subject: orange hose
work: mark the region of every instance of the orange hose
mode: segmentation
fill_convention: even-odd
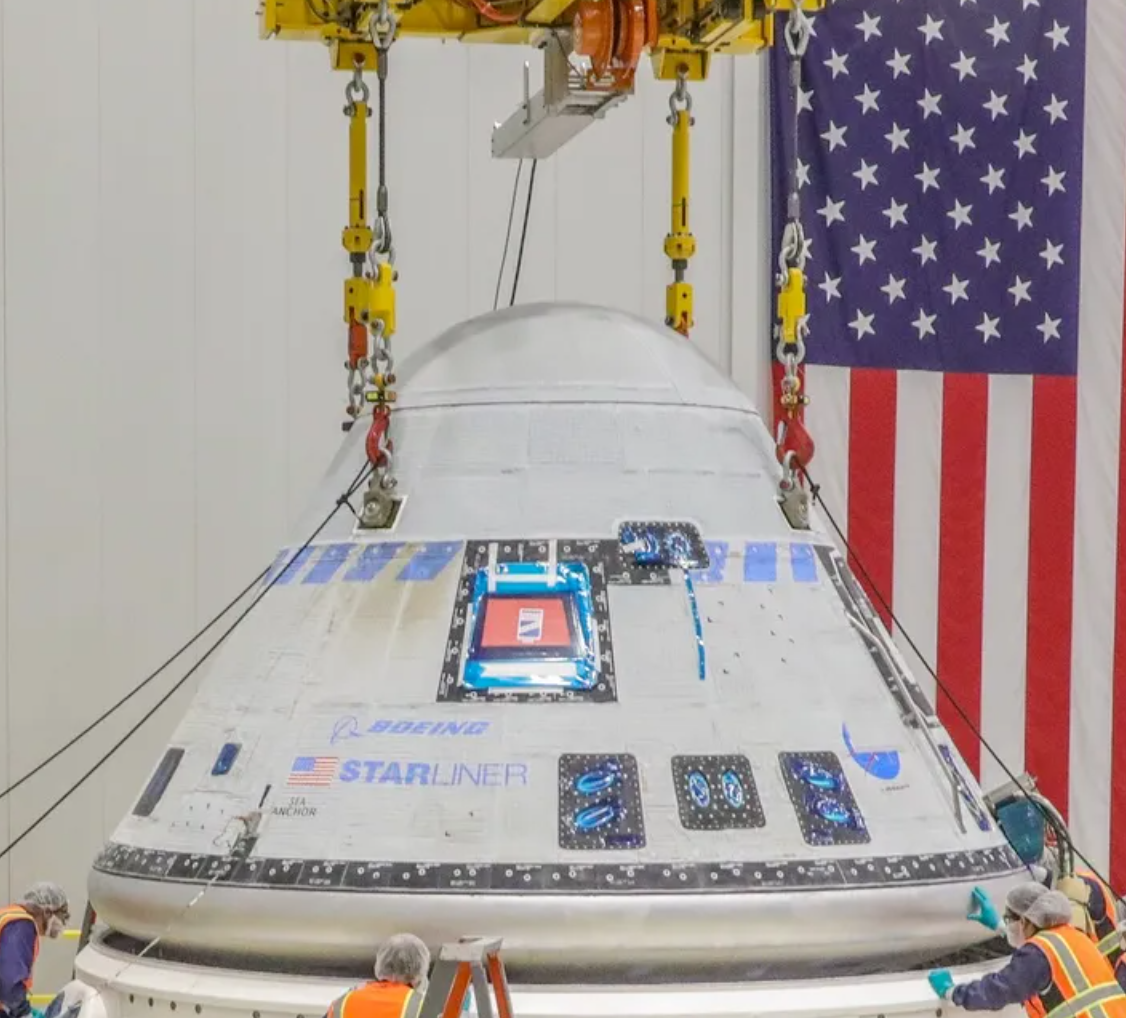
[[[470,0],[471,4],[478,12],[482,16],[495,23],[502,24],[511,24],[519,21],[522,16],[522,12],[515,14],[505,14],[499,11],[495,8],[486,0]]]

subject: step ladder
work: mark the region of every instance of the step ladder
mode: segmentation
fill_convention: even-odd
[[[506,973],[500,955],[501,938],[463,938],[456,942],[444,944],[440,950],[429,979],[429,984],[418,1014],[418,1018],[460,1018],[467,991],[472,983],[477,1018],[513,1018]],[[495,1010],[489,990],[490,982],[495,1000]]]

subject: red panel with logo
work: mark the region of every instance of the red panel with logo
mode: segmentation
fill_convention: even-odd
[[[481,649],[488,650],[508,648],[557,648],[569,650],[573,639],[566,607],[565,595],[544,597],[528,596],[508,597],[486,596],[484,607],[484,625],[480,643]]]

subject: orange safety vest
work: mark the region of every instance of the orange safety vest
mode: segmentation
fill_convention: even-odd
[[[1102,954],[1110,963],[1112,967],[1117,967],[1123,955],[1122,937],[1117,928],[1116,917],[1117,913],[1115,896],[1097,875],[1091,872],[1077,870],[1076,875],[1096,885],[1103,897],[1104,905],[1104,917],[1099,921],[1090,916],[1090,909],[1087,910],[1095,931],[1092,939]]]
[[[1024,1004],[1029,1018],[1126,1018],[1126,996],[1117,982],[1112,968],[1087,935],[1068,924],[1038,932],[1028,942],[1044,954],[1050,965],[1052,979],[1037,995]]]
[[[0,910],[0,934],[9,922],[24,921],[31,921],[36,932],[34,941],[32,966],[33,968],[39,952],[40,939],[37,926],[34,919],[28,911],[19,905],[11,905]],[[32,973],[30,972],[24,982],[25,989],[30,992],[33,984]]]
[[[397,982],[372,982],[347,992],[330,1005],[326,1018],[417,1018],[422,1005],[423,995],[407,985]],[[1122,1018],[1126,1018],[1125,1011]]]

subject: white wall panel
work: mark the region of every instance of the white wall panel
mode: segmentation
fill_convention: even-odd
[[[734,62],[729,102],[730,170],[730,200],[724,225],[731,232],[730,260],[724,268],[729,279],[729,305],[722,308],[728,315],[725,347],[730,353],[730,374],[737,384],[766,412],[772,400],[771,364],[763,351],[763,343],[768,343],[772,324],[770,315],[775,259],[769,248],[771,213],[769,167],[770,128],[767,59]]]
[[[292,361],[288,254],[292,225],[287,158],[291,119],[287,64],[291,48],[263,44],[244,19],[220,32],[231,8],[229,0],[196,0],[194,7],[194,221],[192,228],[195,333],[190,346],[193,355],[194,505],[196,610],[202,623],[262,568],[283,534],[289,497],[290,432],[294,422],[288,381],[295,376]],[[320,368],[327,399],[342,356],[332,357],[338,349],[315,334],[304,338],[309,368]],[[316,305],[329,317],[336,308],[332,262],[335,220],[328,219],[320,243],[305,250],[325,255],[326,279]],[[313,289],[300,286],[297,294],[314,294]]]
[[[0,784],[23,775],[163,660],[269,561],[339,442],[345,395],[341,283],[349,266],[339,241],[347,210],[345,76],[330,72],[323,47],[258,40],[252,3],[200,0],[138,5],[122,0],[76,0],[64,5],[0,1],[0,358],[4,375],[0,411],[0,732]],[[525,59],[539,88],[540,56],[529,50],[404,40],[393,49],[389,87],[389,185],[399,271],[399,357],[453,323],[491,308],[516,163],[491,159],[490,130],[520,103]],[[670,270],[661,245],[670,225],[668,84],[654,82],[645,65],[634,96],[538,167],[518,300],[573,299],[613,305],[661,321]],[[699,245],[689,271],[697,292],[695,342],[759,402],[768,395],[769,290],[766,60],[716,61],[709,82],[694,84],[691,224]],[[0,864],[0,894],[15,894],[30,880],[51,876],[67,885],[80,915],[89,860],[145,781],[193,685],[189,682],[116,758]],[[0,805],[0,845],[22,830],[88,768],[196,659],[193,651],[102,729]],[[66,977],[66,949],[55,946],[41,958],[36,989],[50,990]],[[525,165],[501,302],[508,304],[530,164]],[[375,117],[370,121],[374,204]]]
[[[603,120],[593,125],[562,149],[552,162],[558,175],[553,204],[541,208],[556,218],[555,271],[556,297],[615,305],[640,314],[642,309],[644,282],[644,154],[645,122],[652,105],[653,81],[645,74],[634,97],[609,111]],[[606,221],[607,204],[612,202],[614,211],[612,223]],[[517,96],[513,88],[508,104]]]
[[[7,449],[8,379],[6,349],[6,259],[4,237],[4,183],[3,172],[5,137],[3,126],[5,119],[6,76],[0,63],[0,650],[0,708],[5,712],[5,720],[9,719],[8,645],[7,534]],[[0,783],[7,788],[12,771],[11,741],[5,738],[5,746],[0,755]],[[6,797],[0,804],[0,843],[6,846],[9,842],[9,801]],[[0,890],[7,886],[10,876],[10,857],[5,857],[0,863]],[[0,6],[0,62],[4,58],[4,25],[3,10]],[[7,735],[7,723],[2,734]]]
[[[505,119],[522,94],[522,65],[528,59],[534,69],[539,57],[531,50],[470,45],[456,48],[463,53],[469,69],[465,115],[470,125],[466,139],[464,165],[472,197],[463,212],[465,227],[463,241],[470,315],[492,309],[517,161],[495,161],[491,155],[490,138],[493,122]],[[543,232],[554,228],[554,215],[546,215],[545,195],[550,196],[553,172],[550,160],[538,168],[529,227],[529,240],[518,293],[527,301],[534,291],[542,296],[554,275],[553,238]],[[519,240],[518,234],[511,242],[499,299],[501,307],[508,303]],[[530,174],[530,163],[523,164],[513,228],[515,232],[522,221],[525,193]],[[456,59],[454,49],[449,46],[441,47],[446,57]]]
[[[473,117],[469,103],[469,47],[407,38],[393,48],[389,58],[387,152],[390,213],[397,258],[400,325],[394,344],[403,352],[467,316],[469,309],[469,283],[465,267],[471,244],[466,213],[476,181],[470,178],[467,145],[473,126],[478,141],[489,136],[480,113]],[[374,149],[376,116],[369,121],[373,141],[371,206],[374,210],[376,162]],[[340,205],[346,178],[337,176],[338,207],[334,218],[342,222],[347,206]],[[325,54],[321,54],[317,73],[324,78]],[[346,118],[338,116],[337,132],[344,132]],[[339,88],[344,80],[340,75],[329,75]],[[372,80],[372,103],[376,101],[376,86]]]
[[[280,514],[285,524],[301,512],[311,482],[319,475],[340,438],[339,425],[346,402],[345,374],[342,368],[346,353],[342,313],[343,279],[350,268],[339,237],[347,219],[346,118],[342,115],[344,77],[327,72],[327,53],[319,46],[258,41],[258,49],[277,50],[285,63],[285,160],[279,169],[285,175],[285,198],[273,213],[286,223],[284,275],[276,281],[274,298],[285,306],[285,342],[279,343],[276,355],[285,361],[287,380],[284,390],[273,395],[247,390],[243,413],[254,413],[265,398],[280,401],[285,419],[282,424],[287,448],[286,498]],[[409,318],[401,316],[402,330],[407,330]],[[233,420],[220,418],[217,422],[229,427]],[[270,98],[264,98],[263,110],[269,108]]]
[[[13,775],[23,775],[84,724],[117,684],[102,627],[106,559],[103,552],[105,433],[115,428],[107,413],[103,386],[112,384],[119,337],[102,335],[102,207],[100,29],[97,4],[77,1],[59,18],[66,31],[50,31],[37,5],[5,5],[2,64],[4,83],[4,213],[7,560],[7,668],[10,677],[5,736]],[[100,776],[11,853],[8,869],[14,886],[56,872],[80,888],[80,851],[87,854],[103,821]],[[22,831],[93,759],[92,747],[60,762],[12,795],[9,805],[13,831]],[[118,569],[144,574],[144,539]],[[138,428],[163,432],[164,422],[137,422]],[[166,624],[163,609],[146,621],[155,626]]]
[[[196,394],[195,217],[196,213],[194,16],[191,6],[154,3],[137,8],[128,0],[99,0],[98,187],[98,418],[97,482],[101,491],[100,590],[97,604],[101,659],[94,674],[99,698],[118,699],[193,632],[196,603]],[[131,739],[104,770],[100,784],[106,792],[101,821],[107,825],[120,816],[122,797],[134,794],[139,781],[130,776],[146,769],[153,754],[143,744]],[[96,851],[98,831],[82,828],[66,846],[66,861],[77,846]],[[162,712],[153,723],[152,737],[171,732],[175,710]],[[175,40],[175,45],[138,45],[137,38]],[[90,740],[105,748],[105,735]]]

